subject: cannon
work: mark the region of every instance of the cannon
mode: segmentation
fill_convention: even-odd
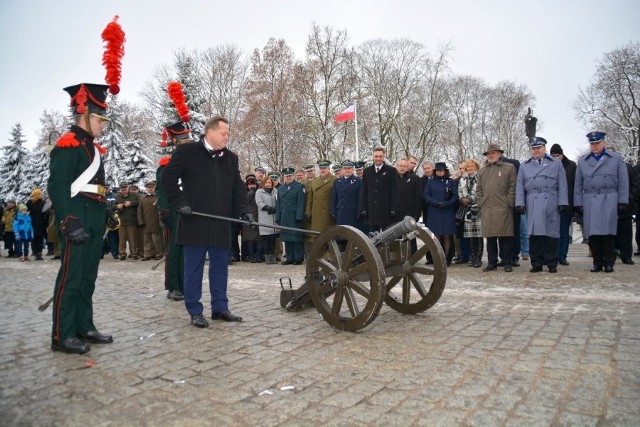
[[[406,217],[402,221],[379,233],[369,237],[356,228],[350,226],[336,225],[328,228],[317,236],[308,254],[304,284],[294,290],[290,278],[280,278],[281,289],[280,302],[282,308],[292,311],[314,306],[326,322],[338,330],[354,332],[369,325],[377,316],[384,302],[393,309],[404,314],[420,313],[432,307],[439,299],[444,291],[447,273],[446,259],[441,245],[430,230],[423,228],[412,217]],[[414,238],[422,242],[415,253],[411,253],[411,242]],[[424,261],[427,251],[432,254],[433,265],[425,265]]]

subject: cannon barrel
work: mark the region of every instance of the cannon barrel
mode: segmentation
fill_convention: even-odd
[[[406,217],[402,221],[383,231],[375,235],[372,239],[373,244],[376,246],[393,241],[399,238],[405,234],[412,232],[418,229],[418,225],[415,219],[409,216],[404,216]]]

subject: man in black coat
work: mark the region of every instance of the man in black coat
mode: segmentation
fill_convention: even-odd
[[[246,196],[245,186],[240,177],[237,155],[226,148],[229,138],[228,119],[217,116],[207,121],[204,135],[201,140],[195,143],[178,145],[176,150],[162,177],[162,182],[172,207],[180,214],[176,234],[176,244],[183,245],[184,250],[185,270],[184,290],[185,304],[193,325],[201,328],[209,326],[203,315],[203,307],[200,301],[202,294],[202,282],[205,258],[208,253],[209,259],[209,284],[211,295],[212,320],[241,321],[241,317],[233,315],[229,310],[227,297],[228,255],[231,244],[231,226],[229,221],[209,219],[192,213],[201,213],[229,217],[235,212],[248,221],[253,221],[250,208]]]
[[[634,208],[636,224],[635,240],[637,247],[637,251],[633,254],[640,257],[640,163],[637,163],[633,168],[632,181],[633,185],[630,185],[630,203]],[[635,194],[633,190],[633,189],[635,189]]]
[[[368,219],[369,231],[378,231],[388,226],[397,221],[398,187],[399,177],[396,170],[393,166],[388,165],[384,162],[385,156],[384,148],[378,147],[373,150],[373,162],[374,164],[364,169],[363,175],[363,179],[360,191],[360,200],[359,205],[361,209],[359,217]]]
[[[573,161],[569,159],[564,155],[562,147],[558,144],[554,144],[550,150],[550,154],[555,158],[561,161],[566,174],[568,197],[569,206],[560,216],[560,235],[558,245],[558,256],[559,264],[564,265],[569,265],[567,258],[570,236],[569,230],[573,219],[573,202],[576,172],[577,164]]]

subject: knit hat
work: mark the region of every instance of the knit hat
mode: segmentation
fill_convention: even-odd
[[[20,203],[18,206],[18,210],[21,211],[26,210],[24,211],[28,210],[25,204],[24,203]]]
[[[553,144],[550,150],[550,154],[563,154],[563,150],[560,145],[556,143],[557,144]]]
[[[38,188],[37,188],[32,191],[31,196],[33,198],[40,198],[42,195],[42,191]]]

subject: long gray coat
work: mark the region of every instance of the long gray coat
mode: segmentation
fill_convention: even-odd
[[[583,206],[583,234],[587,237],[593,235],[616,235],[618,214],[617,212],[618,204],[627,204],[629,199],[629,185],[627,167],[622,158],[619,154],[605,150],[602,157],[598,162],[590,153],[579,158],[577,167],[574,194],[574,206]]]
[[[275,225],[275,211],[272,215],[261,209],[266,206],[274,208],[276,207],[276,196],[277,190],[274,188],[270,194],[265,189],[261,188],[256,191],[255,199],[258,210],[258,222],[268,224]],[[276,234],[279,233],[277,229],[261,226],[259,228],[259,232],[261,236]]]
[[[515,165],[498,160],[495,164],[486,163],[478,173],[478,179],[476,191],[478,207],[480,208],[482,237],[489,237],[513,236],[513,211],[515,199],[516,175]]]
[[[545,154],[540,164],[536,159],[532,158],[521,164],[517,177],[516,192],[516,206],[526,206],[527,215],[526,216],[527,232],[528,236],[545,236],[559,238],[560,234],[560,216],[558,212],[558,205],[569,206],[566,175],[561,161]]]

